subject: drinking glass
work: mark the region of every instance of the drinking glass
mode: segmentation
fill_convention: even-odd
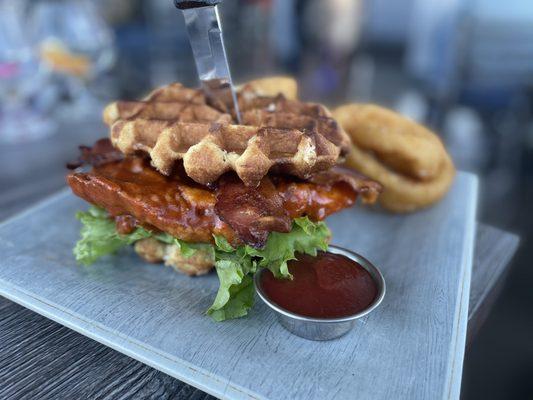
[[[47,113],[47,102],[42,101],[44,92],[42,89],[45,85],[47,74],[41,66],[36,56],[26,29],[27,13],[27,1],[0,0],[0,142],[20,142],[39,138],[47,135],[53,131],[53,124]]]
[[[99,77],[113,66],[115,58],[114,41],[113,33],[103,18],[94,2],[89,0],[42,0],[35,4],[31,13],[30,24],[32,28],[32,35],[37,46],[41,61],[54,76],[59,85],[62,85],[66,96],[71,101],[63,107],[64,113],[71,118],[82,117],[92,114],[97,113],[101,106],[100,102],[91,92],[91,87]]]

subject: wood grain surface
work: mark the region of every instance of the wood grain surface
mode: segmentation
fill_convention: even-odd
[[[152,399],[209,399],[208,395],[167,375],[147,366],[86,337],[9,301],[3,299],[0,303],[0,398],[5,399]]]
[[[142,399],[146,398],[193,399],[212,398],[204,393],[169,376],[20,306],[0,297],[0,399],[76,399],[93,398]],[[64,185],[64,172],[63,165],[77,153],[76,148],[79,143],[89,144],[105,130],[100,122],[85,121],[81,123],[61,126],[57,134],[37,143],[0,146],[0,164],[2,171],[0,178],[0,220],[10,216]],[[468,333],[471,337],[480,327],[496,296],[507,264],[518,244],[517,237],[486,226],[479,226],[477,240],[476,255],[473,269]],[[17,162],[22,159],[26,161],[22,164]],[[13,168],[17,165],[24,168]]]
[[[294,337],[282,329],[265,307],[259,304],[249,318],[217,325],[201,315],[211,300],[217,284],[215,276],[192,279],[175,274],[161,266],[145,265],[128,251],[120,257],[107,259],[86,270],[75,265],[70,252],[79,230],[71,215],[84,204],[70,196],[56,198],[0,229],[0,249],[5,257],[1,260],[0,279],[2,293],[43,314],[98,340],[220,396],[231,398],[348,398],[355,393],[361,398],[437,398],[450,393],[450,385],[458,386],[465,336],[468,298],[461,304],[463,293],[468,295],[475,206],[475,183],[469,175],[460,174],[450,195],[436,207],[410,216],[394,216],[358,210],[349,210],[330,219],[336,244],[360,251],[380,266],[388,283],[388,293],[381,307],[357,325],[354,332],[336,341],[319,344]],[[449,379],[452,370],[459,378]],[[464,318],[457,311],[465,307]]]
[[[214,399],[210,395],[122,354],[5,299],[0,298],[0,383],[0,399],[55,399],[59,398],[74,399],[158,399],[191,400]],[[518,237],[481,223],[478,227],[470,297],[469,324],[469,336],[473,326],[481,326],[480,313],[487,313],[492,299],[485,298],[500,280],[518,245]]]
[[[511,260],[518,248],[520,241],[519,237],[515,234],[503,231],[494,227],[482,224],[478,224],[476,240],[476,246],[472,276],[472,282],[470,294],[469,313],[469,320],[467,338],[467,343],[470,343],[481,328],[500,293],[503,287],[509,268]]]

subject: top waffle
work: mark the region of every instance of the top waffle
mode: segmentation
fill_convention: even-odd
[[[153,166],[163,174],[169,175],[177,161],[182,159],[186,174],[199,183],[206,184],[214,183],[223,173],[234,170],[246,185],[255,186],[271,170],[306,178],[314,173],[328,169],[334,165],[338,159],[349,151],[350,140],[323,105],[296,101],[296,82],[287,78],[268,78],[263,80],[253,81],[240,88],[238,98],[242,116],[242,125],[237,125],[234,117],[217,109],[210,104],[201,90],[188,88],[176,83],[155,90],[141,101],[119,101],[108,105],[104,111],[104,120],[111,128],[112,144],[125,154],[141,151],[150,154]]]

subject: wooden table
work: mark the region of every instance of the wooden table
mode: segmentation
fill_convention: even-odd
[[[0,298],[0,398],[32,399],[79,398],[145,398],[202,399],[211,397],[203,392],[102,345],[5,299]],[[104,132],[100,123],[89,121],[83,124],[63,125],[58,134],[38,143],[23,145],[0,146],[0,221],[26,207],[33,202],[63,186],[64,163],[75,156],[75,148],[78,143],[89,143]],[[479,330],[498,294],[505,276],[509,262],[518,247],[518,236],[479,223],[478,228],[470,301],[468,340]]]

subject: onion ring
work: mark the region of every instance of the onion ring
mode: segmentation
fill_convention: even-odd
[[[332,114],[352,139],[352,150],[347,156],[346,165],[381,183],[385,189],[378,199],[384,208],[394,212],[410,212],[430,205],[441,199],[449,189],[455,174],[455,168],[440,139],[428,129],[389,110],[374,105],[350,104],[337,108]]]

